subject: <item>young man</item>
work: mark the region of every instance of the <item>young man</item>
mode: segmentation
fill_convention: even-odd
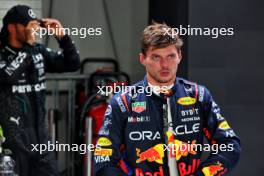
[[[112,99],[105,114],[104,124],[100,131],[100,136],[97,142],[98,146],[94,153],[94,171],[96,176],[130,175],[143,176],[186,176],[190,175],[203,176],[223,175],[231,170],[235,166],[239,159],[240,151],[240,141],[221,114],[220,109],[213,99],[210,93],[205,87],[178,77],[176,75],[177,69],[182,57],[181,52],[182,40],[177,36],[172,36],[173,30],[164,24],[157,24],[155,23],[145,28],[142,35],[140,59],[141,64],[145,66],[147,74],[144,79],[132,87],[138,89],[150,87],[153,93],[150,97],[148,94],[131,90],[122,94],[115,95]],[[202,150],[211,151],[210,155],[206,160],[201,161]],[[120,169],[119,164],[120,158],[125,164],[127,169]],[[210,145],[203,142],[205,136],[208,140]]]
[[[33,31],[38,29],[42,21],[44,28],[62,28],[60,22],[54,19],[48,19],[38,20],[30,7],[23,5],[18,5],[11,8],[7,13],[3,19],[3,26],[1,30],[0,39],[0,105],[1,109],[0,114],[0,124],[3,129],[6,140],[3,147],[12,150],[12,157],[15,161],[15,167],[16,173],[20,176],[55,176],[59,174],[56,165],[56,159],[54,153],[47,151],[42,154],[33,149],[32,145],[41,144],[47,144],[50,139],[45,123],[45,97],[46,83],[45,72],[69,72],[78,71],[80,64],[80,60],[79,55],[71,39],[60,30],[54,34],[63,52],[55,52],[46,48],[42,44],[35,43],[36,37]]]

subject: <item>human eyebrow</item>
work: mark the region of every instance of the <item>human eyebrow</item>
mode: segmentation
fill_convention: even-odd
[[[161,56],[157,54],[151,54],[151,58],[155,60],[162,58],[161,57]]]
[[[177,55],[174,53],[170,53],[172,54],[167,55],[167,57],[175,57]]]

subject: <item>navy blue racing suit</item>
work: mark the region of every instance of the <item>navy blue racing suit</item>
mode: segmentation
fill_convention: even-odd
[[[213,99],[209,91],[205,87],[181,78],[177,78],[173,87],[167,94],[162,93],[159,95],[149,93],[148,89],[148,82],[146,78],[133,86],[132,88],[124,93],[115,95],[111,100],[105,114],[104,124],[99,132],[99,137],[97,141],[97,147],[94,153],[94,176],[130,175],[143,176],[166,176],[170,175],[168,163],[168,158],[172,157],[176,163],[176,167],[180,176],[186,176],[191,175],[200,176],[204,175],[206,176],[223,175],[232,170],[239,161],[240,151],[240,140],[231,128],[221,113],[220,108]],[[169,98],[172,121],[168,124],[166,119],[168,111],[165,106],[167,98]],[[119,164],[121,159],[126,165],[125,169],[121,169]],[[171,133],[166,132],[169,126],[173,129]],[[207,153],[208,156],[202,159],[202,153]],[[184,146],[190,146],[187,150]],[[207,144],[203,139],[207,139]]]
[[[56,52],[43,46],[42,44],[35,44],[32,46],[25,43],[22,48],[14,48],[8,45],[0,47],[0,105],[1,109],[0,114],[0,124],[3,129],[4,135],[6,139],[4,146],[12,151],[12,156],[15,161],[16,173],[20,176],[53,176],[58,175],[56,160],[54,152],[45,152],[41,155],[38,151],[34,151],[32,145],[41,144],[47,144],[47,142],[51,140],[48,134],[45,121],[45,99],[46,81],[45,72],[72,72],[78,70],[80,66],[80,58],[73,42],[67,35],[58,40],[62,52]]]

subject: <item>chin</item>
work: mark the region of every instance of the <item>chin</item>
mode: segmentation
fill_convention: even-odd
[[[169,83],[173,81],[173,83],[175,78],[173,77],[168,77],[164,78],[160,77],[160,79],[159,79],[161,83]]]
[[[170,82],[171,79],[167,79],[161,78],[157,80],[161,83],[166,83]]]

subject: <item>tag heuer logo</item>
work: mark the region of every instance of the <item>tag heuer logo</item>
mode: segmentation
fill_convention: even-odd
[[[133,103],[132,104],[132,111],[139,113],[140,113],[146,110],[146,102],[135,102]]]

